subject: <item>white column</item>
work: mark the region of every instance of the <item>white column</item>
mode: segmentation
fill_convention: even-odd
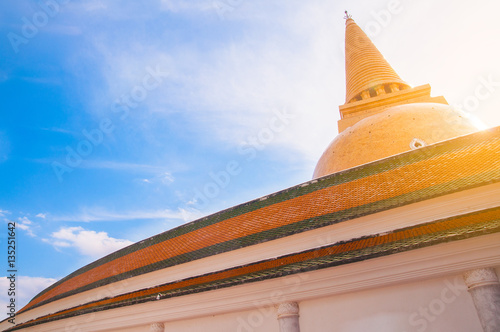
[[[153,332],[164,332],[164,330],[165,328],[163,323],[154,323],[150,325],[150,331]]]
[[[471,295],[484,332],[496,332],[500,331],[500,283],[495,271],[493,268],[487,268],[468,271],[463,275],[466,284]]]
[[[298,303],[294,302],[286,302],[280,303],[277,307],[277,317],[279,324],[280,332],[300,332],[299,321],[299,308]]]

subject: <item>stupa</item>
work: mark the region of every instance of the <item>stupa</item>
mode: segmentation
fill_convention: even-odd
[[[337,123],[339,134],[332,142],[319,160],[314,173],[314,178],[319,177],[417,148],[477,131],[476,127],[461,114],[448,105],[444,97],[431,97],[429,84],[412,88],[398,76],[376,47],[350,16],[346,16],[345,62],[346,74],[346,103],[340,107],[341,120]]]
[[[401,79],[350,16],[346,16],[346,102],[340,108],[339,134],[328,147],[317,164],[312,180],[273,194],[219,212],[141,241],[98,260],[74,272],[38,294],[15,316],[15,326],[4,320],[0,325],[2,331],[149,331],[230,332],[271,331],[289,332],[308,331],[456,331],[500,331],[500,205],[500,127],[479,131],[448,105],[443,97],[430,97],[430,85],[411,87]]]

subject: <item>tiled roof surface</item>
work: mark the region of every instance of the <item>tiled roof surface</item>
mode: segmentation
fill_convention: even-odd
[[[89,303],[38,318],[34,320],[17,326],[9,331],[83,314],[141,303],[206,291],[308,271],[351,263],[447,242],[460,240],[500,231],[500,207],[467,214],[397,230],[387,234],[369,236],[288,255],[198,276],[161,285],[153,288],[145,289]]]
[[[157,235],[118,251],[80,269],[45,290],[34,298],[21,312],[83,291],[145,273],[239,248],[340,222],[403,205],[462,190],[499,181],[500,177],[500,127],[429,146],[302,184],[263,198],[234,207]]]

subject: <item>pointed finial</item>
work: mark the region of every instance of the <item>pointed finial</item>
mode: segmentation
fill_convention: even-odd
[[[346,20],[352,18],[352,15],[348,13],[347,9],[345,12],[344,20],[345,18]]]
[[[370,98],[371,95],[376,95],[383,94],[386,88],[391,91],[398,89],[409,88],[409,85],[401,79],[369,38],[353,20],[348,18],[346,22],[345,52],[346,58],[346,104],[357,101]],[[351,16],[346,13],[346,17]],[[396,86],[391,87],[392,83]],[[380,88],[380,91],[376,90]]]

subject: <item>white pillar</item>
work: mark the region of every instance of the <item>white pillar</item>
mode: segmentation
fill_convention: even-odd
[[[277,307],[277,317],[279,324],[280,332],[300,332],[299,321],[299,308],[298,303],[294,302],[286,302],[280,303]]]
[[[164,332],[164,330],[165,328],[163,323],[152,323],[150,326],[150,331],[153,332]]]
[[[468,271],[463,275],[466,284],[471,295],[484,332],[496,332],[500,331],[500,283],[495,271],[493,268],[487,268]]]

